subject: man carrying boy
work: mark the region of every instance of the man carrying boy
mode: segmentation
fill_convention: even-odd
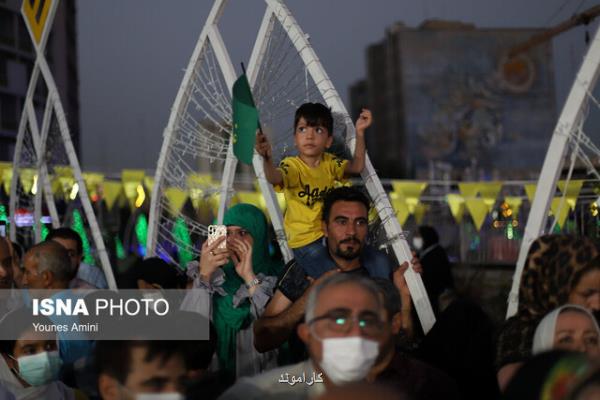
[[[317,278],[327,271],[336,267],[323,244],[323,233],[321,222],[323,199],[327,193],[334,189],[336,183],[351,175],[361,173],[365,164],[365,130],[372,124],[372,116],[369,110],[363,109],[356,123],[356,144],[354,158],[350,160],[344,160],[326,151],[333,144],[333,117],[330,109],[319,103],[305,103],[296,110],[294,140],[298,152],[298,156],[284,158],[277,169],[272,162],[272,149],[265,135],[261,132],[257,132],[256,150],[263,158],[266,178],[274,187],[276,191],[284,193],[288,207],[284,219],[284,225],[289,245],[293,251],[295,260],[301,265],[310,277]],[[390,262],[373,248],[366,248],[364,260],[366,268],[371,263]]]

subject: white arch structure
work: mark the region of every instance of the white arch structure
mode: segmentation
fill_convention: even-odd
[[[193,160],[204,157],[225,161],[221,185],[218,218],[221,222],[231,197],[237,162],[232,150],[231,135],[231,90],[236,75],[218,29],[218,22],[227,0],[216,0],[201,33],[187,68],[168,121],[156,171],[151,207],[148,238],[149,255],[163,252],[161,241],[169,241],[169,231],[173,218],[165,218],[168,208],[165,190],[191,190],[184,174],[194,171]],[[265,0],[266,9],[248,65],[247,73],[261,117],[261,124],[268,135],[292,125],[293,112],[305,100],[325,102],[335,115],[338,128],[346,133],[344,140],[347,147],[353,151],[355,144],[354,126],[342,101],[304,33],[284,3],[279,0]],[[371,163],[367,156],[366,166],[361,176],[378,212],[387,236],[400,263],[413,258],[392,207]],[[260,156],[254,154],[253,165],[284,259],[289,260],[293,256],[286,242],[281,213],[271,185],[266,181]],[[410,268],[405,275],[420,321],[426,333],[436,321],[420,276]],[[181,212],[173,217],[184,218],[194,234],[206,234],[206,229]],[[280,155],[286,151],[286,135],[282,132],[273,140],[274,152]],[[226,90],[219,92],[214,89],[224,83]],[[299,70],[290,72],[291,65]],[[211,110],[206,105],[212,102]],[[208,126],[217,127],[211,131]]]
[[[61,224],[54,199],[50,177],[53,167],[58,165],[50,160],[60,155],[56,154],[62,152],[68,163],[65,167],[70,167],[75,181],[78,186],[78,195],[93,239],[96,255],[100,262],[110,288],[116,288],[116,284],[102,237],[86,188],[71,137],[64,111],[54,79],[44,55],[45,49],[59,2],[59,0],[30,1],[24,0],[21,10],[34,46],[36,56],[19,125],[13,163],[13,173],[10,194],[10,240],[16,240],[17,236],[16,216],[20,201],[29,193],[20,193],[22,184],[19,178],[24,167],[36,172],[37,180],[34,202],[29,208],[33,208],[34,219],[33,224],[33,232],[35,243],[41,240],[41,222],[43,205],[45,204],[51,217],[52,226],[57,229]],[[41,82],[46,86],[47,94],[41,126],[39,126],[33,99],[36,89]],[[53,133],[51,127],[54,121],[60,136],[55,137],[57,142],[49,143],[49,136]]]
[[[578,156],[588,168],[588,171],[600,177],[587,156],[582,152],[586,148],[597,155],[599,151],[583,133],[582,128],[585,117],[585,111],[591,99],[597,108],[599,105],[591,94],[597,82],[600,71],[600,28],[595,34],[572,86],[553,133],[538,180],[536,190],[521,245],[512,285],[508,300],[507,319],[517,313],[519,289],[522,274],[530,245],[536,238],[547,232],[547,222],[550,206],[555,194],[557,181],[560,177],[564,162],[569,146],[573,147],[573,153],[572,163]]]

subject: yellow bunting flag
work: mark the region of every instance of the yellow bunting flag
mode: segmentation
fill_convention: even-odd
[[[499,193],[502,187],[502,182],[483,182],[478,184],[478,190],[482,199],[483,199],[488,209],[488,213],[492,211],[496,202]]]
[[[6,195],[10,195],[10,190],[12,178],[12,164],[7,162],[3,162],[1,163],[0,164],[0,184],[1,182],[3,187]]]
[[[142,185],[144,180],[145,174],[144,170],[123,169],[121,174],[121,178],[123,185],[125,195],[128,201],[131,208],[134,209],[136,200],[139,197],[138,186]]]
[[[565,180],[560,180],[557,185],[563,195],[565,195],[567,204],[568,204],[571,210],[574,210],[577,202],[578,197],[584,182],[583,180],[571,180],[567,185]]]
[[[523,200],[521,197],[511,196],[505,196],[504,200],[509,206],[512,212],[512,216],[516,218],[518,216],[519,210]]]
[[[64,194],[62,190],[62,186],[60,181],[57,176],[52,175],[47,177],[47,178],[51,183],[51,190],[54,196],[63,196],[64,198]]]
[[[562,208],[561,203],[562,197],[555,197],[551,203],[551,211],[556,220],[558,225],[562,228],[564,227],[564,224],[569,214],[569,206],[566,200],[562,201]]]
[[[414,217],[417,224],[418,225],[422,225],[423,220],[425,215],[428,210],[429,206],[421,203],[416,206],[414,213]]]
[[[530,203],[531,203],[532,205],[535,194],[537,186],[537,184],[525,184],[524,187],[527,197]]]
[[[92,196],[96,194],[99,186],[101,186],[104,180],[104,174],[98,173],[87,173],[83,172],[82,175],[89,195]]]
[[[153,177],[151,177],[146,176],[143,180],[143,185],[145,186],[149,193],[152,193],[155,181]]]
[[[248,191],[237,191],[237,195],[239,203],[245,203],[254,205],[260,209],[264,212],[266,211],[266,203],[261,193]]]
[[[220,192],[215,192],[215,193],[208,197],[208,199],[207,199],[213,214],[216,217],[218,214],[218,210],[220,202],[220,196],[221,196]],[[233,203],[233,198],[232,200],[232,205]]]
[[[448,204],[451,212],[456,222],[457,223],[461,223],[464,215],[465,206],[465,202],[464,198],[460,195],[456,194],[447,194],[446,197],[446,201]]]
[[[68,200],[75,182],[73,175],[73,169],[69,166],[54,166],[54,172],[53,191],[56,195],[61,195],[66,200]]]
[[[471,198],[469,199],[465,199],[466,206],[470,213],[474,223],[478,232],[480,230],[484,222],[488,212],[488,208],[483,199],[475,198]]]
[[[379,216],[375,207],[371,207],[368,212],[368,224],[371,224],[375,222],[379,219]]]
[[[123,186],[120,182],[110,181],[104,181],[102,188],[103,199],[105,202],[108,210],[111,211],[116,201],[121,195],[123,191]]]
[[[167,188],[164,193],[167,198],[169,202],[170,210],[173,215],[179,214],[183,206],[187,199],[188,195],[185,191],[175,187]]]
[[[73,171],[72,167],[68,166],[55,166],[53,167],[54,171],[54,174],[57,176],[69,177],[73,177]]]
[[[196,211],[197,212],[201,212],[200,211],[204,204],[204,192],[202,189],[196,188],[190,188],[189,191],[189,196],[193,206]]]
[[[458,184],[459,188],[459,190],[464,199],[471,198],[475,198],[477,195],[479,190],[479,186],[480,186],[479,182],[462,182]]]
[[[393,191],[390,195],[390,201],[396,215],[401,226],[404,225],[410,214],[408,206],[405,201],[404,197]]]
[[[65,200],[69,199],[72,191],[75,184],[75,179],[71,176],[60,176],[57,178],[60,184],[60,187],[62,191],[62,194]]]
[[[211,187],[215,185],[210,174],[198,174],[194,173],[187,176],[187,183],[188,187],[193,188],[201,188],[203,189],[207,187]]]
[[[31,194],[32,189],[37,176],[37,171],[34,169],[28,168],[24,168],[19,170],[19,179],[25,193],[26,194]]]
[[[392,182],[392,186],[395,192],[404,197],[407,206],[410,214],[414,213],[422,193],[427,187],[427,183],[425,182],[406,181],[394,180]]]

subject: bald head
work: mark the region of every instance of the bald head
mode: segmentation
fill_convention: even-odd
[[[24,256],[24,266],[25,270],[23,278],[23,285],[29,288],[36,289],[64,289],[68,287],[69,282],[73,277],[74,273],[67,250],[59,244],[53,241],[46,241],[32,247]]]

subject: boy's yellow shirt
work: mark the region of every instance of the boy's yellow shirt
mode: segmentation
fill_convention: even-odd
[[[321,225],[321,215],[324,196],[333,189],[336,181],[342,181],[347,160],[341,159],[329,153],[324,153],[319,166],[312,168],[307,165],[298,157],[287,157],[280,162],[279,168],[283,177],[283,184],[275,186],[275,190],[284,193],[287,205],[287,209],[284,218],[284,225],[289,245],[292,249],[302,247],[315,241],[323,236]]]

